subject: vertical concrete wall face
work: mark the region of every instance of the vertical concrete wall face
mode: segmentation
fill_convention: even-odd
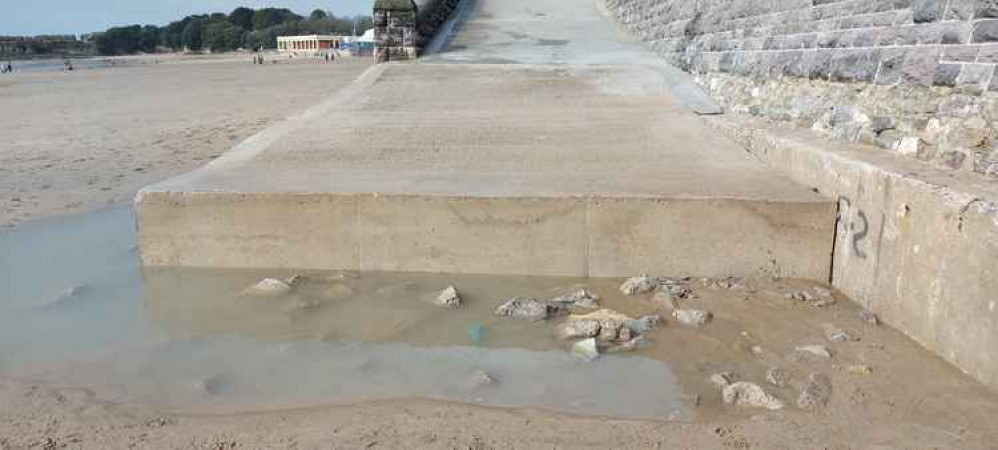
[[[609,9],[619,20],[671,62],[691,72],[730,111],[788,121],[820,131],[832,137],[862,142],[951,171],[972,171],[998,180],[998,76],[994,75],[998,58],[998,2],[991,0],[605,0]]]
[[[889,323],[990,387],[998,391],[998,294],[998,201],[998,187],[989,187],[986,180],[955,181],[948,177],[912,176],[908,170],[915,164],[875,155],[866,147],[844,144],[834,147],[828,142],[815,142],[811,133],[801,130],[768,128],[763,122],[746,119],[715,118],[708,122],[742,143],[753,155],[840,200],[833,273],[835,286],[873,310]]]
[[[373,23],[375,30],[375,56],[377,61],[381,62],[416,59],[421,49],[435,34],[459,4],[461,0],[377,0],[374,5],[373,16]]]

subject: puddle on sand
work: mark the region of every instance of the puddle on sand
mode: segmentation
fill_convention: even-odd
[[[644,355],[608,355],[588,364],[568,354],[570,343],[556,338],[552,324],[500,319],[491,313],[506,299],[515,296],[547,297],[581,283],[613,303],[618,280],[416,274],[375,274],[309,273],[310,280],[288,297],[275,299],[245,297],[242,291],[264,277],[286,277],[293,272],[272,271],[139,269],[130,209],[119,207],[96,213],[31,224],[0,236],[0,357],[0,374],[92,389],[104,400],[145,403],[176,411],[236,411],[310,406],[407,397],[422,397],[499,406],[534,407],[581,414],[685,420],[693,417],[670,363]],[[456,284],[465,303],[459,310],[442,310],[431,303],[440,290]],[[649,310],[651,305],[632,304],[630,309]]]

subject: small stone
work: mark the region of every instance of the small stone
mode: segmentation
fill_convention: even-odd
[[[685,325],[697,327],[702,327],[712,319],[712,314],[708,311],[689,309],[678,309],[673,312],[673,315],[677,320]]]
[[[724,387],[722,395],[725,404],[733,405],[741,407],[762,408],[773,410],[783,409],[785,405],[778,399],[766,393],[759,385],[748,382],[737,382]]]
[[[811,373],[807,382],[802,389],[796,403],[798,407],[805,410],[814,411],[825,406],[829,403],[832,392],[832,387],[830,379],[826,375],[819,373]]]
[[[714,373],[709,379],[709,381],[720,388],[723,388],[731,384],[732,384],[734,377],[732,373],[728,372]]]
[[[441,308],[450,309],[460,308],[462,301],[455,287],[453,286],[449,286],[439,294],[435,301],[435,305]]]
[[[568,295],[556,297],[551,299],[551,303],[587,309],[595,309],[599,307],[599,297],[591,293],[584,289],[582,289]]]
[[[873,371],[872,367],[864,365],[849,365],[846,367],[846,371],[852,374],[859,375],[872,375]]]
[[[826,335],[829,340],[835,342],[853,342],[858,341],[861,339],[850,332],[846,330],[836,328],[832,328],[827,331]]]
[[[561,309],[547,302],[531,298],[523,298],[517,297],[507,301],[496,309],[495,315],[507,318],[514,318],[527,319],[537,321],[548,319],[557,313]]]
[[[800,292],[795,292],[787,294],[786,297],[789,300],[800,302],[810,302],[815,298],[811,294],[805,291],[798,291]]]
[[[630,278],[624,281],[619,288],[619,289],[624,295],[633,296],[650,292],[659,286],[659,282],[654,278],[643,275],[636,277]]]
[[[630,330],[630,331],[636,334],[641,334],[646,333],[656,328],[660,325],[662,318],[657,315],[646,315],[633,320],[626,321],[626,325]]]
[[[595,338],[589,338],[575,343],[571,349],[572,354],[586,361],[593,361],[599,357],[599,351]]]
[[[621,344],[609,347],[605,351],[608,353],[614,353],[627,352],[632,351],[648,344],[647,340],[643,336],[638,336],[627,341]]]
[[[620,335],[620,329],[625,328],[623,322],[616,319],[607,318],[598,320],[600,326],[599,333],[597,337],[597,341],[608,342],[614,342],[618,340]]]
[[[790,380],[790,376],[786,372],[781,369],[777,367],[770,367],[766,373],[766,381],[771,385],[780,388],[786,387]]]
[[[827,347],[820,345],[808,345],[804,346],[798,346],[791,355],[792,360],[798,361],[817,358],[824,359],[830,359],[832,355],[831,354]]]
[[[751,352],[756,356],[760,356],[764,353],[764,349],[760,346],[757,345],[750,348]]]
[[[815,297],[810,303],[811,306],[820,307],[824,307],[833,305],[837,302],[831,290],[823,287],[818,286],[813,288],[814,294],[815,292]]]
[[[879,325],[880,323],[879,317],[872,311],[868,309],[864,309],[859,312],[859,317],[866,322],[873,325]]]
[[[485,371],[479,371],[473,375],[471,379],[473,388],[481,388],[497,384],[497,380],[492,375]]]
[[[598,336],[600,329],[600,324],[598,320],[588,319],[580,320],[569,320],[560,326],[558,330],[558,335],[563,339],[569,339],[588,338]]]
[[[287,282],[272,278],[265,278],[253,286],[245,290],[243,294],[250,296],[264,298],[275,298],[284,296],[290,293],[292,288]]]

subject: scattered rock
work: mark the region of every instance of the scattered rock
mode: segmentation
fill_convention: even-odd
[[[453,286],[449,286],[439,294],[435,301],[435,305],[441,308],[450,309],[460,308],[462,301],[455,287]]]
[[[558,336],[563,339],[569,339],[588,338],[597,336],[600,332],[600,321],[593,319],[581,319],[577,320],[568,320],[558,328]]]
[[[725,404],[733,405],[741,407],[762,408],[773,410],[783,409],[785,405],[778,399],[768,394],[758,384],[747,382],[737,382],[724,387],[722,395]]]
[[[735,376],[730,372],[722,372],[713,374],[709,379],[710,382],[714,384],[719,388],[723,388],[733,383]]]
[[[514,318],[527,319],[536,321],[545,320],[555,315],[560,311],[560,307],[554,305],[549,302],[530,298],[525,298],[517,297],[507,301],[496,309],[495,315],[507,318]]]
[[[827,288],[815,286],[817,287],[812,288],[813,293],[808,291],[803,291],[793,292],[786,295],[786,299],[801,303],[806,303],[810,306],[815,307],[827,307],[835,304],[836,300],[831,291]]]
[[[646,333],[658,327],[662,320],[660,316],[656,315],[647,315],[626,322],[626,326],[630,329],[630,331],[636,334],[641,334]]]
[[[630,278],[624,281],[619,288],[619,289],[624,295],[633,296],[650,292],[659,286],[658,280],[654,278],[643,275],[642,276]]]
[[[703,287],[711,289],[722,289],[724,290],[741,289],[745,287],[747,283],[745,278],[735,277],[728,277],[724,278],[703,278],[700,280]]]
[[[595,337],[580,341],[576,342],[573,346],[571,351],[573,355],[581,358],[586,361],[591,361],[597,359],[599,356],[599,351]]]
[[[790,356],[790,359],[796,361],[803,361],[817,359],[830,359],[832,355],[828,348],[822,345],[807,345],[805,346],[798,346]]]
[[[790,377],[788,373],[777,367],[770,367],[766,373],[766,381],[771,385],[780,388],[786,387],[790,381]]]
[[[853,342],[858,341],[861,339],[849,331],[838,328],[831,326],[826,326],[826,335],[829,340],[833,342]]]
[[[248,296],[263,298],[277,298],[287,295],[292,291],[292,287],[287,282],[272,278],[265,278],[253,286],[250,287],[244,291],[244,294]]]
[[[811,411],[827,406],[832,393],[832,387],[830,379],[826,375],[819,373],[811,373],[807,382],[802,389],[796,403],[799,408]]]
[[[864,365],[849,365],[845,368],[847,372],[856,375],[872,375],[873,371],[872,367]]]
[[[864,309],[859,312],[859,317],[866,322],[873,325],[879,325],[880,323],[879,317],[872,311],[868,309]]]
[[[702,327],[712,319],[712,314],[708,311],[689,309],[678,309],[673,312],[673,315],[677,320],[685,325],[697,327]]]
[[[644,346],[648,344],[648,341],[642,336],[637,336],[628,341],[621,344],[609,347],[605,351],[608,353],[614,353],[627,352],[635,350]]]
[[[581,289],[568,295],[558,297],[551,299],[551,303],[562,305],[576,307],[586,309],[595,309],[599,307],[599,297],[591,293],[584,289]]]
[[[763,347],[762,347],[758,345],[751,347],[751,352],[756,356],[761,356],[764,352],[764,351]]]
[[[492,375],[485,371],[479,371],[472,376],[471,380],[473,388],[481,388],[497,384],[497,380]]]

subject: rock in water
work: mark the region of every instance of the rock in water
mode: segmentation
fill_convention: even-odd
[[[759,385],[748,382],[738,382],[726,386],[723,390],[723,399],[726,404],[742,407],[763,408],[771,410],[783,409],[785,405],[778,399],[766,393]]]
[[[558,334],[562,339],[569,339],[588,338],[597,336],[600,331],[600,321],[593,319],[582,319],[580,320],[569,320],[559,327]]]
[[[733,383],[734,375],[729,372],[714,373],[708,380],[719,388],[723,388]]]
[[[636,334],[641,334],[646,333],[656,328],[660,325],[662,318],[657,315],[646,315],[633,320],[626,321],[626,325],[630,330],[630,331]]]
[[[559,308],[546,301],[542,301],[531,298],[523,298],[517,297],[507,301],[496,309],[495,315],[507,318],[518,318],[538,321],[550,318],[560,310]]]
[[[591,361],[597,359],[599,356],[599,350],[595,338],[589,338],[575,343],[572,348],[572,354],[586,361]]]
[[[832,393],[832,387],[830,379],[826,375],[819,373],[811,373],[807,382],[802,389],[797,401],[797,406],[802,409],[813,411],[827,406]]]
[[[685,325],[698,327],[702,327],[712,319],[712,313],[707,311],[690,309],[678,309],[673,312],[673,315],[677,320]]]
[[[253,286],[245,290],[243,294],[250,296],[264,298],[275,298],[287,295],[291,292],[292,288],[287,282],[272,278],[265,278]]]
[[[454,286],[450,286],[439,294],[435,302],[438,307],[449,309],[457,308],[461,306],[462,302],[455,287]]]
[[[635,350],[647,344],[647,342],[644,337],[639,336],[627,341],[622,343],[618,345],[612,346],[606,349],[606,353],[616,353],[627,352]]]
[[[651,277],[644,275],[636,277],[630,278],[624,281],[619,288],[624,295],[633,296],[650,292],[658,287],[659,284],[657,280]]]
[[[599,297],[591,293],[584,289],[581,289],[568,295],[556,297],[551,300],[552,303],[561,305],[570,306],[587,309],[595,309],[599,307]]]
[[[766,379],[769,384],[774,386],[780,388],[786,387],[790,380],[790,376],[786,372],[781,369],[777,367],[772,367],[767,370],[766,375]]]

